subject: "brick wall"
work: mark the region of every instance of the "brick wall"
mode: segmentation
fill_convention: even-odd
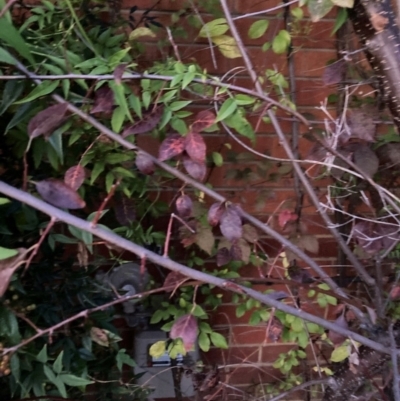
[[[296,345],[271,342],[268,338],[265,325],[251,326],[247,323],[249,314],[236,318],[236,305],[232,304],[229,296],[223,296],[224,304],[212,316],[211,320],[214,328],[228,337],[229,350],[212,349],[202,357],[208,363],[228,366],[223,370],[222,378],[227,384],[237,386],[244,391],[255,388],[258,383],[267,383],[276,382],[282,375],[271,366],[280,353],[293,349]],[[312,113],[317,120],[323,120],[323,113],[315,108],[335,89],[324,86],[321,77],[328,60],[336,59],[335,36],[331,34],[334,23],[334,12],[329,15],[317,23],[312,23],[307,17],[301,25],[304,30],[294,40],[294,62],[296,78],[296,95],[299,111],[303,113]],[[245,209],[264,221],[272,218],[271,223],[277,228],[277,211],[283,208],[293,209],[296,197],[293,188],[293,178],[285,178],[275,183],[267,182],[256,186],[226,178],[226,173],[233,168],[239,168],[226,160],[223,167],[212,170],[210,181],[215,189],[227,198],[240,203]],[[287,65],[285,56],[277,56],[272,51],[262,52],[261,45],[264,41],[272,39],[275,33],[282,28],[282,18],[277,14],[283,10],[279,10],[267,14],[270,24],[266,37],[261,40],[249,40],[247,36],[248,27],[261,16],[239,19],[237,23],[257,72],[261,73],[267,68],[275,68],[287,74]],[[222,75],[229,72],[232,68],[243,66],[243,59],[228,60],[215,51],[218,68],[213,67],[207,40],[197,40],[193,37],[177,43],[183,61],[195,60],[210,73]],[[302,220],[307,226],[310,234],[315,234],[319,240],[320,250],[316,258],[317,263],[325,266],[328,273],[335,276],[336,246],[316,212],[309,199],[305,196]],[[257,133],[256,149],[267,152],[274,157],[286,157],[271,125],[261,124]],[[252,2],[241,0],[233,0],[228,2],[234,15],[266,9],[278,4],[277,0]],[[181,8],[186,3],[183,1],[161,0],[152,15],[157,15],[162,23],[168,25],[171,13]],[[209,151],[220,149],[221,144],[227,142],[226,134],[220,132],[204,134]],[[143,61],[151,61],[160,57],[155,42],[151,42],[146,45],[146,53],[143,57]],[[264,238],[266,249],[272,260],[281,250],[280,244],[273,240]],[[125,0],[122,5],[125,10],[134,5],[143,10],[149,7],[149,0]],[[243,70],[232,79],[231,83],[252,87],[251,81]],[[143,136],[139,141],[139,145],[149,151],[155,152],[157,145],[151,138]],[[325,313],[304,296],[302,306],[308,311]],[[248,266],[241,271],[247,277],[259,278],[259,271],[254,267]],[[165,200],[173,200],[179,183],[166,190],[163,196]],[[317,181],[313,183],[317,187],[322,200],[326,191],[327,181]],[[304,158],[307,154],[311,144],[305,140],[300,140],[300,151]],[[287,135],[291,135],[292,126],[290,121],[281,118],[282,127]],[[266,201],[262,208],[255,207],[260,190],[265,193]],[[254,168],[256,161],[240,161],[240,168]],[[244,152],[239,145],[231,142],[234,151]],[[284,273],[273,268],[272,277],[278,277]],[[307,133],[307,127],[300,125],[300,135]],[[203,17],[206,22],[212,17],[204,12]],[[251,122],[255,122],[257,117],[251,118]]]

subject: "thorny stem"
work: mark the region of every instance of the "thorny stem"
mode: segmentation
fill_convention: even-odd
[[[379,352],[389,354],[393,351],[388,347],[367,338],[352,331],[345,329],[334,323],[296,308],[274,299],[273,294],[263,294],[256,290],[239,285],[212,275],[193,269],[157,254],[130,241],[110,231],[97,227],[93,227],[90,222],[86,221],[61,210],[29,194],[0,181],[0,193],[19,201],[48,215],[58,220],[92,234],[110,243],[135,254],[140,258],[147,257],[145,259],[170,270],[178,272],[188,277],[201,282],[214,285],[220,288],[228,289],[233,292],[246,295],[266,305],[311,322],[350,338]],[[122,301],[134,298],[136,296],[128,297],[91,309],[86,310],[79,313],[73,317],[67,319],[67,323],[73,320],[88,316],[88,314],[106,307],[114,305]],[[6,353],[15,352],[15,350],[39,337],[39,334],[24,340],[22,343],[3,351]],[[65,321],[43,331],[45,333],[49,333],[64,325]],[[145,292],[146,295],[154,292]]]
[[[301,168],[297,163],[292,163],[295,171],[300,179],[310,198],[328,227],[335,239],[343,250],[357,272],[369,286],[375,285],[375,280],[367,272],[364,267],[356,257],[343,239],[340,234],[332,225],[332,221],[326,212],[320,208],[319,200],[313,189]],[[227,22],[244,61],[249,75],[258,93],[262,94],[263,90],[255,72],[251,61],[247,53],[240,36],[232,19],[226,0],[220,0]],[[290,160],[294,160],[294,155],[290,146],[283,133],[274,113],[270,110],[267,111],[268,115],[274,127],[280,141],[284,149]]]

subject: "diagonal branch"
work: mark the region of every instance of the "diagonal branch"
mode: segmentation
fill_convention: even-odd
[[[273,294],[263,294],[256,290],[239,285],[231,281],[220,278],[188,267],[163,256],[157,254],[130,241],[116,234],[112,231],[93,226],[90,222],[74,216],[51,205],[27,193],[0,181],[0,193],[19,201],[48,215],[58,220],[90,233],[102,239],[107,242],[125,250],[133,253],[143,260],[144,258],[169,270],[177,272],[195,280],[214,285],[218,287],[232,292],[246,295],[259,301],[263,304],[277,309],[305,320],[316,324],[359,342],[364,345],[384,354],[390,354],[393,352],[390,348],[378,343],[352,331],[345,329],[334,323],[296,308],[274,299]],[[85,317],[85,311],[83,311],[79,317]]]

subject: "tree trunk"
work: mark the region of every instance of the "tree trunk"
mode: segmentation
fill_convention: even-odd
[[[395,18],[395,14],[390,0],[374,1],[356,0],[354,7],[349,10],[349,17],[353,25],[356,34],[363,45],[369,62],[375,73],[381,85],[385,103],[386,103],[392,115],[395,125],[400,133],[400,32]]]

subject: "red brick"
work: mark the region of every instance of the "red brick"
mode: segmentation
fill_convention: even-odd
[[[286,353],[291,350],[297,348],[297,344],[284,344],[279,343],[275,344],[271,344],[267,346],[263,346],[261,350],[261,357],[260,362],[267,364],[267,363],[272,364],[276,361],[280,354],[285,353]]]
[[[250,346],[231,346],[226,350],[222,349],[212,348],[206,353],[203,354],[203,359],[208,363],[216,363],[220,365],[236,364],[259,363],[259,357],[260,347]]]
[[[336,50],[332,49],[327,50],[323,49],[311,49],[309,50],[305,50],[294,54],[294,59],[295,73],[297,78],[303,77],[314,78],[320,78],[322,75],[326,66],[330,60],[334,60],[337,59],[337,55]]]
[[[246,385],[250,386],[262,383],[268,383],[275,382],[278,378],[283,377],[281,373],[272,367],[266,366],[250,366],[248,367],[237,367],[233,369],[222,378],[227,383],[235,386],[242,385]]]

